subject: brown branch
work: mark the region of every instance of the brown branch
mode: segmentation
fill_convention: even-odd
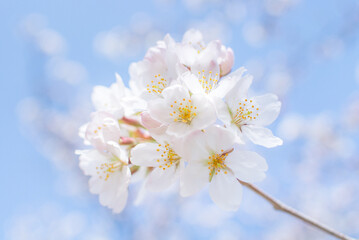
[[[296,218],[297,218],[309,224],[314,227],[323,231],[330,235],[342,240],[354,240],[354,239],[342,233],[338,232],[311,218],[302,213],[301,213],[294,209],[288,206],[259,189],[251,184],[242,181],[238,179],[237,179],[240,183],[259,195],[271,204],[275,209],[289,214]]]

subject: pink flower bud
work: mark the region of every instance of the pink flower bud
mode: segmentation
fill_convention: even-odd
[[[141,122],[144,127],[148,129],[150,129],[159,128],[162,124],[151,117],[149,113],[147,112],[142,112],[141,115]]]
[[[221,77],[227,75],[231,70],[233,66],[234,62],[234,54],[232,49],[231,48],[227,48],[227,50],[223,45],[221,50],[224,55],[223,59],[222,60],[219,64],[220,64],[220,73]]]
[[[135,140],[133,138],[127,137],[120,137],[120,144],[124,145],[128,145],[136,143],[135,142]]]

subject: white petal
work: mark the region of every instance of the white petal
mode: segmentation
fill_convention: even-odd
[[[175,181],[179,175],[179,171],[177,171],[177,167],[174,165],[164,170],[163,169],[158,167],[153,170],[149,175],[146,183],[146,187],[151,191],[162,191],[170,187]]]
[[[194,194],[200,191],[209,181],[209,171],[206,165],[205,165],[201,162],[202,163],[194,162],[190,162],[184,169],[181,174],[180,179],[180,193],[182,197],[186,197]]]
[[[220,120],[228,127],[230,124],[231,126],[232,117],[231,117],[228,105],[223,101],[220,99],[215,99],[214,101],[218,118]]]
[[[235,136],[229,129],[225,128],[215,125],[205,129],[206,138],[205,139],[205,145],[206,143],[208,149],[215,152],[216,153],[220,153],[222,149],[223,150],[226,151],[232,149],[235,141]]]
[[[122,212],[122,211],[126,205],[128,196],[128,190],[124,190],[126,191],[118,192],[116,197],[114,201],[110,207],[111,208],[112,208],[114,213],[118,213]]]
[[[134,205],[137,206],[143,203],[143,202],[145,198],[146,192],[147,194],[146,182],[143,182],[140,188],[137,193],[137,195],[134,201]]]
[[[157,151],[158,148],[159,150],[159,145],[155,143],[141,143],[134,147],[131,151],[131,162],[135,165],[141,166],[154,167],[159,166],[157,160],[162,157],[161,156],[162,151]]]
[[[186,31],[186,32],[183,36],[182,43],[191,44],[193,44],[204,41],[203,40],[203,37],[201,32],[195,29],[190,29]]]
[[[121,76],[117,73],[115,73],[116,81],[116,85],[118,95],[119,93],[119,97],[122,96],[122,97],[125,96],[125,92],[126,88],[124,84]]]
[[[112,141],[108,141],[107,143],[106,141],[106,147],[108,152],[112,154],[112,155],[117,157],[121,162],[127,164],[129,159],[128,160],[128,155],[126,150],[125,150],[124,146],[119,145],[117,142]]]
[[[242,77],[243,73],[247,70],[243,67],[240,68],[231,74],[220,81],[217,87],[214,91],[211,92],[211,95],[221,98],[225,97],[228,92],[233,89],[236,84],[242,79]]]
[[[154,128],[158,128],[162,126],[162,123],[153,119],[149,113],[150,112],[145,111],[143,112],[142,112],[140,116],[141,116],[141,123],[145,128],[150,129]]]
[[[185,86],[190,90],[192,94],[205,94],[205,92],[203,88],[200,84],[197,77],[193,74],[189,72],[185,72],[185,73],[181,75],[180,79],[183,81]]]
[[[81,154],[79,158],[80,162],[79,165],[85,175],[92,175],[90,176],[96,175],[97,170],[96,169],[102,162],[106,162],[107,161],[107,157],[100,153],[99,151],[95,150],[84,150],[86,151],[81,151]]]
[[[265,147],[270,148],[282,145],[283,141],[279,138],[272,135],[274,134],[268,129],[260,126],[250,125],[246,125],[241,127],[243,134],[254,143]]]
[[[182,122],[172,122],[168,127],[166,133],[170,135],[172,135],[176,137],[180,137],[185,135],[195,130],[192,126]]]
[[[230,72],[234,63],[234,54],[232,49],[230,48],[225,48],[223,45],[221,48],[222,53],[224,53],[224,57],[220,63],[221,76],[224,76]]]
[[[241,202],[242,196],[242,187],[235,177],[230,173],[225,174],[221,171],[218,175],[214,175],[209,187],[209,191],[211,198],[217,205],[226,210],[234,211],[238,209]]]
[[[235,143],[240,144],[245,144],[245,137],[241,130],[240,130],[236,124],[230,124],[228,128],[229,129],[235,134]]]
[[[215,107],[205,95],[193,95],[192,97],[193,105],[197,107],[196,111],[195,111],[197,115],[194,118],[191,123],[192,126],[196,129],[202,129],[207,127],[212,124],[216,121],[216,114]]]
[[[279,101],[277,96],[273,94],[265,94],[265,95],[254,97],[253,99],[259,107],[259,111],[258,113],[259,115],[257,119],[250,122],[253,124],[265,126],[270,124],[278,117],[280,110],[281,106],[281,102]]]
[[[210,42],[209,42],[205,49],[200,52],[199,57],[195,64],[203,67],[202,68],[202,69],[207,70],[206,67],[212,65],[211,68],[212,70],[214,66],[216,69],[212,71],[219,73],[220,69],[219,65],[217,61],[219,54],[220,56],[221,46],[221,42],[217,40],[215,40]],[[215,66],[212,64],[215,63]]]
[[[164,99],[157,99],[150,102],[148,107],[149,109],[150,116],[154,119],[161,122],[162,123],[168,123],[173,122],[173,117],[169,115],[172,111]]]
[[[127,195],[128,197],[127,188],[129,183],[130,171],[127,167],[124,167],[121,172],[116,172],[111,174],[110,178],[106,181],[102,179],[97,180],[102,182],[102,188],[99,192],[95,191],[100,189],[101,183],[97,182],[97,185],[91,185],[90,181],[90,189],[92,193],[98,193],[100,202],[103,205],[113,209],[117,213],[122,211],[127,201]]]
[[[235,150],[234,152],[230,153],[227,157],[225,161],[227,166],[232,170],[237,178],[243,181],[248,182],[257,182],[262,181],[265,177],[265,172],[268,168],[268,166],[265,159],[258,154],[254,152],[248,151],[239,151]]]
[[[78,135],[83,139],[84,139],[84,144],[87,145],[91,145],[91,143],[84,137],[86,137],[86,133],[89,123],[87,123],[83,124],[82,126],[80,126]]]
[[[192,66],[195,61],[196,63],[196,61],[198,57],[197,50],[190,45],[182,45],[178,46],[178,56],[182,64],[183,64],[190,67],[191,66]]]
[[[237,106],[241,99],[247,96],[247,93],[250,86],[252,82],[253,77],[250,75],[246,75],[242,77],[241,77],[239,81],[237,83],[233,88],[232,90],[228,92],[225,98],[226,101],[229,106],[232,110],[235,110]],[[233,74],[237,72],[237,71],[233,73]]]
[[[207,135],[203,132],[199,130],[193,132],[186,136],[182,142],[182,146],[180,149],[176,149],[176,152],[181,155],[182,158],[189,162],[205,162],[208,158],[209,154],[205,144],[206,138],[207,140]]]
[[[92,101],[92,102],[96,110],[100,110],[105,109],[108,107],[110,107],[110,101],[109,97],[111,94],[110,89],[106,87],[102,86],[96,86],[93,88],[92,97],[91,95]]]
[[[188,90],[184,87],[180,85],[174,85],[170,87],[169,87],[164,90],[163,90],[162,94],[168,104],[173,104],[174,101],[184,98],[189,99],[190,97]]]

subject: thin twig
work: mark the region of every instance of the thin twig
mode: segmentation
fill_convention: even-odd
[[[333,236],[339,239],[344,240],[356,240],[342,233],[336,231],[323,224],[316,221],[302,213],[299,212],[276,199],[259,189],[251,184],[241,181],[237,179],[240,183],[256,193],[269,202],[275,209],[289,214],[296,218],[297,218]]]

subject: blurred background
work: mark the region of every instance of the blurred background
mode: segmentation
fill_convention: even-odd
[[[267,159],[269,166],[268,177],[258,186],[288,204],[329,225],[354,237],[359,237],[359,159],[358,155],[359,107],[359,2],[355,0],[310,1],[306,0],[256,0],[248,1],[222,0],[159,0],[135,1],[109,0],[100,1],[86,0],[27,0],[0,0],[0,59],[1,113],[0,222],[0,238],[13,240],[72,239],[100,240],[115,239],[216,239],[272,240],[333,239],[285,214],[276,211],[266,202],[245,188],[241,209],[236,212],[225,212],[213,204],[209,198],[207,189],[195,196],[183,199],[178,195],[176,187],[164,193],[149,195],[141,206],[134,206],[135,195],[131,189],[126,210],[118,216],[99,204],[97,196],[90,194],[87,185],[88,178],[81,173],[74,150],[84,148],[78,134],[78,127],[88,120],[91,110],[90,93],[94,85],[109,85],[115,81],[115,71],[128,81],[128,67],[131,62],[142,60],[146,49],[169,32],[178,42],[187,29],[196,28],[202,31],[207,40],[220,39],[235,52],[235,68],[245,65],[254,77],[253,91],[257,94],[272,92],[278,94],[283,104],[281,116],[270,128],[285,141],[283,146],[273,149],[251,146]]]

